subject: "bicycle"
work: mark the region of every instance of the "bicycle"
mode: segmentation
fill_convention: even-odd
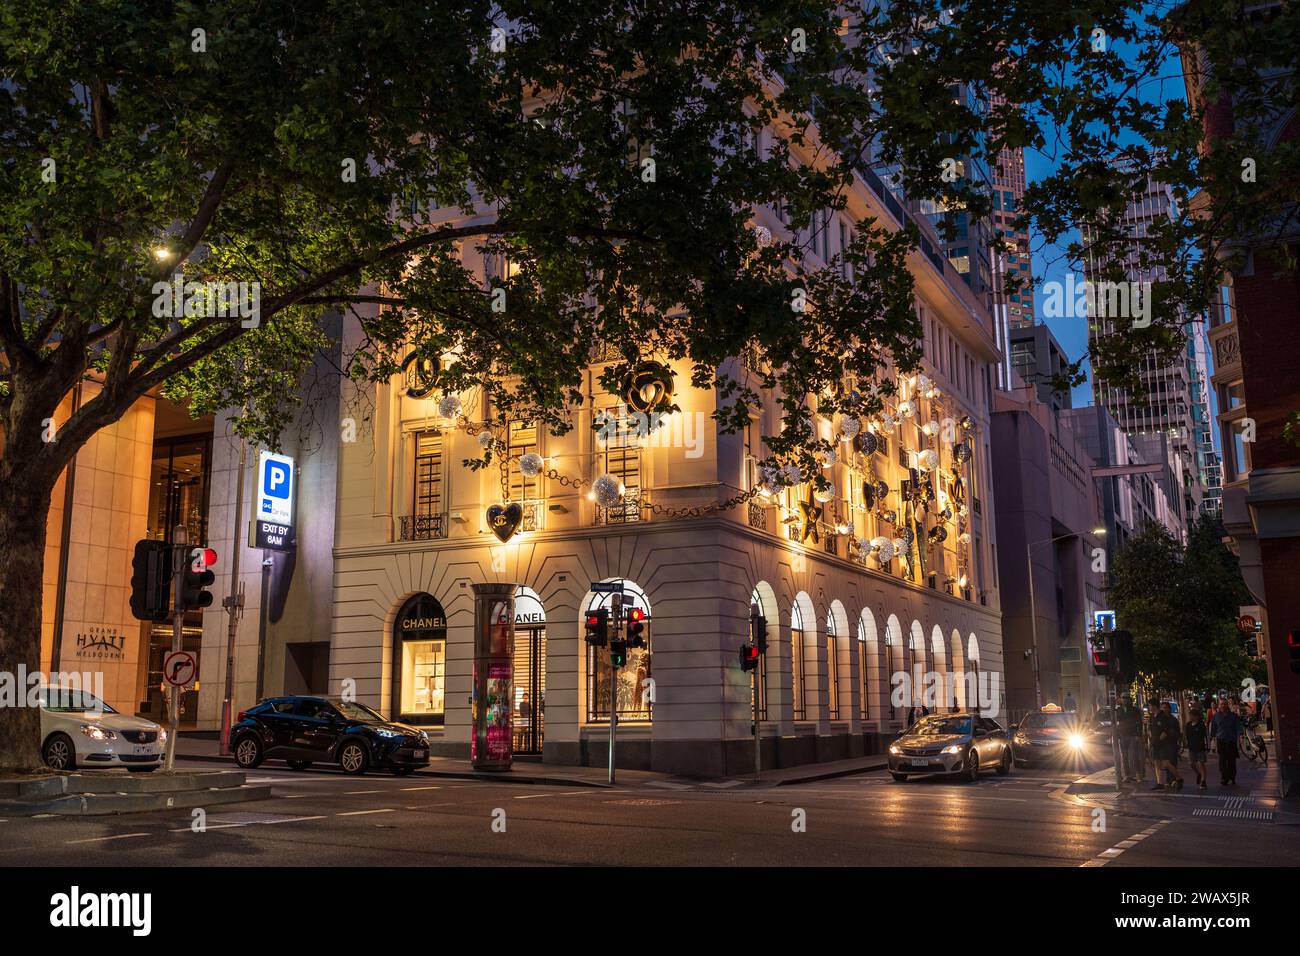
[[[1238,743],[1240,753],[1253,762],[1258,759],[1266,765],[1268,761],[1268,754],[1267,745],[1256,728],[1259,723],[1259,718],[1252,718],[1244,723]]]

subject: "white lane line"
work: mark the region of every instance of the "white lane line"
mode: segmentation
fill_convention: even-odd
[[[518,800],[531,799],[535,799],[559,795],[560,794],[546,793],[541,794],[525,795],[512,797],[514,799]]]
[[[378,809],[342,812],[335,815],[339,816],[364,815],[373,814],[397,812],[390,808]]]
[[[282,794],[277,798],[282,799],[300,799],[323,796],[320,794]]]
[[[143,833],[133,833],[102,837],[65,841],[65,845],[71,845],[110,841],[122,839],[146,837],[151,834]]]
[[[1099,867],[1105,865],[1118,857],[1133,846],[1151,836],[1174,821],[1170,819],[1164,819],[1142,831],[1129,837],[1115,846],[1103,851],[1093,858],[1082,863],[1081,867]]]
[[[273,825],[287,823],[294,823],[306,821],[325,819],[326,815],[314,815],[275,820],[263,821],[261,825]]]
[[[401,788],[401,792],[410,792],[421,791],[438,790],[442,788],[439,786],[423,786],[421,787],[415,787]]]
[[[343,795],[362,795],[380,793],[384,791],[380,790],[364,790],[362,791],[345,791]]]

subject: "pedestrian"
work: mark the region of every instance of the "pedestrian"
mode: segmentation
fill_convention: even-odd
[[[1207,728],[1203,721],[1199,706],[1193,705],[1189,711],[1188,721],[1183,730],[1189,754],[1189,761],[1197,776],[1198,789],[1208,789],[1207,776]]]
[[[1077,711],[1077,703],[1074,699],[1069,691],[1067,691],[1063,703],[1063,711],[1067,713],[1073,713]]]
[[[1271,735],[1272,731],[1272,702],[1271,696],[1264,699],[1261,709],[1261,715],[1264,721],[1266,729]]]
[[[1226,699],[1220,699],[1218,711],[1211,720],[1210,735],[1214,740],[1219,760],[1219,769],[1222,786],[1236,785],[1236,765],[1238,753],[1238,740],[1242,727],[1240,718],[1232,712]]]
[[[1156,785],[1152,789],[1174,789],[1181,790],[1184,782],[1177,769],[1177,761],[1181,738],[1181,732],[1178,721],[1172,714],[1170,702],[1166,700],[1160,703],[1159,710],[1153,718],[1152,727],[1153,745],[1152,750],[1156,765]]]
[[[1116,712],[1116,719],[1120,748],[1121,767],[1116,770],[1121,773],[1121,782],[1145,781],[1145,772],[1143,750],[1142,715],[1126,695],[1121,699]]]

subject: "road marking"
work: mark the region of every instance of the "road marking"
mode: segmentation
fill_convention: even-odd
[[[548,793],[543,793],[540,794],[516,796],[512,798],[518,800],[529,799],[534,799],[559,795],[560,794]]]
[[[122,839],[146,837],[150,835],[149,833],[130,833],[111,836],[65,841],[65,845],[70,845],[109,841]]]
[[[343,795],[360,795],[380,793],[384,791],[380,790],[364,790],[362,791],[345,791]]]
[[[314,815],[275,820],[263,821],[263,825],[274,825],[284,823],[292,823],[315,820],[325,819],[326,815]]]
[[[319,794],[282,794],[277,798],[282,799],[301,799],[322,796]]]
[[[1142,831],[1129,837],[1115,846],[1103,851],[1093,858],[1082,863],[1080,867],[1099,867],[1105,865],[1118,857],[1133,846],[1151,836],[1174,821],[1170,819],[1164,819]]]
[[[385,809],[377,809],[342,812],[335,815],[339,816],[363,815],[396,812],[395,809],[387,808]]]
[[[401,788],[401,792],[427,791],[432,790],[438,790],[442,788],[439,786],[423,786],[421,787],[415,787]]]

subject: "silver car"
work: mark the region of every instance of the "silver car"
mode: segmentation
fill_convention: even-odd
[[[969,781],[976,781],[981,770],[995,769],[1000,776],[1010,773],[1014,757],[1006,731],[992,719],[972,713],[932,715],[921,718],[889,746],[888,765],[892,778],[903,782],[911,775],[934,774],[960,774]]]

